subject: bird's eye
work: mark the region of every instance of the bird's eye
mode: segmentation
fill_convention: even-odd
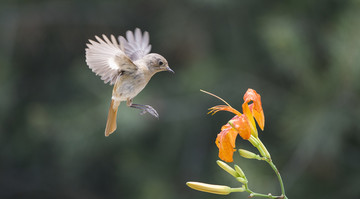
[[[160,65],[158,66],[160,66],[164,65],[163,64],[162,60],[161,62],[160,60],[158,64]]]

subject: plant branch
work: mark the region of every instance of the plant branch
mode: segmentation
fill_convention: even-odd
[[[282,195],[284,199],[288,199],[287,198],[285,194],[285,191],[282,179],[280,173],[273,162],[272,161],[271,159],[265,159],[265,161],[269,163],[269,164],[272,168],[276,174],[278,178],[278,180],[280,184]]]

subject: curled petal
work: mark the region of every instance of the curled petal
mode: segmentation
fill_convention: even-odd
[[[209,110],[208,114],[212,114],[213,115],[219,111],[228,111],[237,115],[241,115],[241,113],[235,109],[230,106],[224,105],[220,105],[216,106],[209,108],[210,112]]]
[[[250,103],[248,102],[253,101],[254,105],[254,109],[258,112],[261,112],[262,110],[261,96],[254,90],[252,89],[248,89],[244,96],[244,103]]]
[[[228,124],[226,124],[221,128],[221,132],[218,134],[215,142],[219,150],[219,158],[224,161],[229,162],[233,162],[233,154],[235,150],[235,142],[238,132]]]
[[[243,139],[248,140],[250,138],[251,134],[251,129],[248,118],[247,119],[246,115],[242,115],[240,116],[236,116],[228,122],[233,126],[231,127],[235,128],[238,132],[239,134]]]
[[[264,113],[262,108],[261,97],[256,91],[252,89],[248,89],[244,96],[243,112],[248,116],[250,120],[252,120],[247,108],[245,107],[244,109],[244,104],[247,104],[251,113],[251,114],[255,119],[259,125],[259,126],[263,131],[265,123]],[[256,124],[251,121],[251,122],[254,126]],[[252,101],[254,103],[250,104],[248,104]]]

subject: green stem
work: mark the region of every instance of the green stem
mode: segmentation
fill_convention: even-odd
[[[262,156],[263,159],[261,160],[265,160],[272,168],[275,172],[278,178],[278,180],[280,184],[282,194],[283,195],[279,196],[272,197],[270,193],[269,195],[255,193],[248,189],[247,183],[245,186],[247,192],[251,193],[251,196],[258,196],[262,197],[275,198],[288,199],[286,195],[285,196],[285,191],[282,179],[280,174],[278,170],[274,164],[273,163],[271,159],[270,153],[268,151],[265,146],[261,141],[259,138],[253,137],[252,134],[249,140],[252,145],[257,148]]]
[[[259,197],[263,197],[267,198],[276,199],[281,198],[281,196],[274,196],[270,194],[266,195],[267,194],[262,194],[254,192],[248,188],[247,184],[245,185],[245,189],[249,194],[250,192],[250,197],[249,195],[250,199],[252,197],[257,197],[255,196]]]
[[[246,192],[250,193],[250,196],[248,197],[253,197],[255,196],[269,198],[275,199],[279,197],[277,196],[272,196],[270,193],[269,195],[257,193],[249,189],[248,184],[249,183],[245,183],[243,187],[244,187]]]
[[[276,167],[271,160],[272,159],[267,159],[264,161],[268,162],[276,174],[278,178],[278,180],[280,184],[282,194],[284,197],[284,199],[287,199],[287,196],[285,195],[285,191],[282,179],[280,173]]]

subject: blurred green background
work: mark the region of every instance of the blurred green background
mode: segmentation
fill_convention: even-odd
[[[198,91],[202,89],[215,93],[229,102],[232,106],[241,110],[242,98],[247,88],[252,88],[261,93],[266,120],[264,132],[259,135],[271,153],[275,163],[281,172],[289,198],[360,198],[360,190],[360,4],[358,0],[279,1],[275,0],[195,0],[173,1],[160,0],[96,1],[31,1],[0,1],[0,198],[86,198],[90,199],[107,198],[149,199],[212,198],[248,198],[247,193],[234,193],[228,196],[219,196],[195,191],[185,186],[186,181],[200,181],[209,183],[239,186],[235,180],[215,165],[218,151],[214,142],[221,128],[233,115],[224,111],[213,116],[206,115],[208,108],[223,102]],[[176,75],[163,72],[155,75],[143,92],[136,97],[134,103],[151,104],[161,114],[158,120],[149,115],[139,115],[139,111],[120,104],[117,131],[108,138],[103,136],[112,87],[103,83],[85,64],[85,43],[95,35],[106,34],[124,35],[127,30],[133,30],[137,27],[149,31],[152,50],[165,56]],[[280,191],[276,177],[270,167],[264,163],[240,158],[235,154],[235,161],[246,173],[252,189],[258,192],[278,194]],[[237,147],[256,151],[245,141],[238,139]]]

